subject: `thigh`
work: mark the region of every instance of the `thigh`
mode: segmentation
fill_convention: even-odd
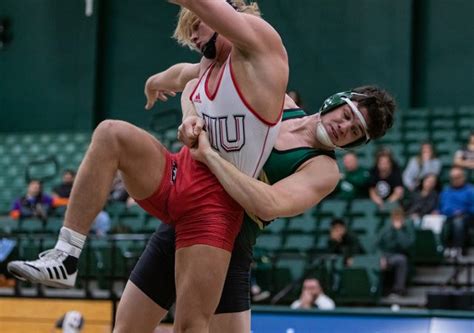
[[[230,313],[217,314],[212,317],[210,325],[210,333],[219,333],[223,332],[230,333],[250,333],[250,310],[240,312]]]
[[[232,313],[240,313],[250,309],[250,271],[252,260],[252,248],[241,231],[235,242],[235,243],[225,281],[220,301],[215,313],[217,314]]]
[[[389,256],[388,255],[387,261],[390,267],[397,266],[403,264],[407,262],[406,256],[402,254],[393,254]]]
[[[178,330],[186,329],[190,323],[197,323],[201,327],[207,326],[218,304],[221,294],[231,254],[230,252],[222,249],[206,245],[193,245],[193,246],[182,248],[176,251],[176,288],[177,298],[176,305],[175,324]]]
[[[126,122],[115,120],[103,121],[99,126],[100,131],[96,130],[97,133],[109,132],[109,134],[116,138],[116,142],[118,142],[119,162],[118,168],[122,175],[124,183],[130,196],[137,199],[143,199],[148,197],[155,192],[161,181],[162,176],[166,163],[166,156],[167,152],[164,146],[155,138],[147,132],[133,125]]]
[[[118,306],[115,325],[113,332],[118,333],[133,332],[152,333],[161,320],[166,315],[167,310],[162,308],[146,295],[132,282],[128,281]]]
[[[152,236],[134,268],[132,271],[129,280],[145,294],[157,304],[165,309],[169,309],[175,301],[176,297],[175,286],[175,244],[174,240],[175,236],[174,228],[166,224],[161,224]]]

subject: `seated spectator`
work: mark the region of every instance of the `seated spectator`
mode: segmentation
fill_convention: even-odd
[[[53,188],[53,192],[54,202],[55,207],[62,206],[67,206],[70,197],[74,182],[75,178],[75,171],[68,169],[63,172],[63,174],[61,183]],[[112,222],[110,216],[106,211],[102,210],[95,219],[93,224],[91,228],[91,233],[97,236],[102,237],[106,235],[110,231]]]
[[[332,310],[336,307],[334,301],[325,294],[318,280],[314,278],[309,278],[304,280],[300,298],[292,303],[290,307],[293,309],[304,309],[317,308],[321,310]]]
[[[35,179],[31,179],[29,183],[27,189],[27,193],[23,196],[18,199],[14,202],[12,210],[10,212],[10,217],[14,219],[33,217],[35,217],[45,221],[53,208],[53,198],[50,196],[42,192],[42,185],[41,181]]]
[[[383,209],[386,203],[392,204],[397,203],[403,198],[404,191],[402,181],[400,170],[394,161],[391,153],[386,150],[382,150],[377,154],[375,167],[371,171],[369,183],[369,194],[372,201],[381,209]]]
[[[446,216],[446,226],[448,230],[448,235],[446,240],[446,246],[452,251],[447,251],[450,257],[455,257],[461,254],[461,250],[465,249],[467,230],[470,222],[474,216],[474,187],[466,182],[465,171],[459,167],[453,167],[450,171],[450,184],[441,192],[439,202],[439,213]]]
[[[454,165],[462,168],[467,170],[471,174],[468,176],[472,177],[474,174],[474,131],[470,133],[467,145],[463,148],[457,151],[454,156]]]
[[[137,203],[135,201],[132,197],[129,196],[122,178],[120,172],[117,172],[117,173],[113,180],[110,193],[108,198],[109,202],[120,202],[125,203],[127,207],[129,207]]]
[[[406,205],[405,209],[408,216],[418,225],[425,214],[433,214],[436,210],[438,205],[439,189],[439,184],[437,176],[433,174],[428,174],[422,180],[420,189],[413,194],[411,198]]]
[[[365,169],[359,166],[358,161],[357,155],[353,152],[349,152],[344,155],[343,160],[343,166],[344,168],[341,174],[341,179],[338,184],[337,190],[337,194],[340,198],[349,200],[356,198],[367,197],[368,182],[370,176],[368,170]]]
[[[391,223],[381,230],[377,238],[377,248],[382,252],[381,265],[381,270],[391,270],[394,274],[394,282],[391,290],[393,294],[402,295],[406,295],[406,283],[408,272],[409,264],[408,260],[410,248],[414,245],[415,239],[415,231],[411,222],[409,221],[405,222],[405,215],[403,209],[399,207],[391,211]]]
[[[106,236],[109,231],[110,231],[112,222],[110,216],[106,211],[102,210],[97,216],[94,221],[90,231],[91,233],[97,235],[95,236],[101,237]]]
[[[440,160],[436,156],[434,149],[431,143],[422,143],[419,155],[411,158],[410,159],[406,168],[403,173],[403,183],[406,188],[411,192],[415,191],[419,185],[421,181],[426,175],[431,174],[438,176],[440,175],[442,165]]]
[[[342,219],[337,218],[331,221],[330,236],[328,242],[328,253],[342,255],[344,259],[344,263],[347,267],[352,265],[352,257],[356,254],[363,254],[364,252],[357,237],[352,233],[347,231],[346,224]]]
[[[75,171],[70,169],[66,169],[63,174],[62,178],[62,182],[53,188],[52,195],[55,200],[55,206],[66,206],[68,203],[72,188],[75,177]]]
[[[53,188],[52,194],[55,196],[62,198],[69,198],[72,188],[75,177],[76,172],[70,169],[66,169],[63,174],[62,178],[62,182]]]

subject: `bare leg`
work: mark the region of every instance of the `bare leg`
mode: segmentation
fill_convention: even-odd
[[[176,289],[177,293],[175,323],[175,332],[198,333],[209,332],[209,326],[211,318],[217,306],[220,299],[231,255],[231,253],[225,250],[205,245],[194,245],[189,247],[178,249],[176,253]]]
[[[46,251],[40,255],[39,259],[32,261],[11,261],[6,268],[14,275],[20,279],[55,287],[73,287],[77,276],[77,263],[87,235],[96,216],[102,209],[108,196],[113,178],[118,170],[121,172],[130,195],[138,199],[143,199],[153,194],[160,184],[166,162],[164,147],[148,133],[128,123],[121,121],[108,120],[101,123],[94,132],[91,144],[81,165],[72,191],[69,204],[66,213],[64,224],[59,233],[58,241],[53,249]]]
[[[250,333],[250,310],[240,312],[232,313],[226,313],[214,315],[211,320],[210,327],[210,333],[218,333],[222,332],[231,333]]]
[[[116,333],[135,332],[148,333],[152,333],[156,327],[167,313],[167,310],[162,308],[140,290],[133,282],[129,280],[122,295],[117,311],[115,326],[113,332]]]
[[[108,120],[102,122],[95,130],[91,144],[79,169],[72,191],[64,222],[64,226],[85,235],[88,233],[94,219],[104,206],[110,191],[112,181],[117,171],[120,170],[130,195],[135,198],[143,199],[154,193],[160,183],[165,164],[165,148],[152,136],[146,132],[128,123],[122,121]]]

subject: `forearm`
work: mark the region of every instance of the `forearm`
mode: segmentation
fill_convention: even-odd
[[[393,202],[397,201],[401,199],[403,195],[403,191],[404,192],[402,187],[396,187],[393,193],[388,199],[389,202]]]
[[[187,82],[183,90],[181,98],[182,120],[183,121],[187,118],[191,116],[198,116],[197,112],[193,104],[190,99],[192,93],[197,83],[197,79]]]
[[[159,83],[159,88],[176,92],[182,92],[189,81],[198,76],[198,70],[194,70],[195,68],[198,69],[198,64],[184,63],[181,63],[173,65],[164,71],[156,74],[150,77],[149,80]]]
[[[271,186],[248,176],[241,172],[233,165],[219,156],[217,152],[213,151],[206,155],[206,164],[211,171],[217,178],[228,194],[232,196],[247,212],[254,214],[265,220],[270,220],[278,216],[277,206],[272,192]]]
[[[376,203],[377,204],[382,204],[383,202],[382,198],[379,196],[373,188],[372,187],[369,191],[369,195],[372,201]]]

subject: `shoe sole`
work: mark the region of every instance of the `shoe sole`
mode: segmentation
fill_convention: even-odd
[[[61,283],[60,282],[39,280],[34,277],[27,272],[20,269],[18,269],[14,266],[10,266],[9,268],[8,266],[8,271],[18,279],[22,281],[45,285],[50,287],[59,288],[72,288],[73,286],[68,285]]]

